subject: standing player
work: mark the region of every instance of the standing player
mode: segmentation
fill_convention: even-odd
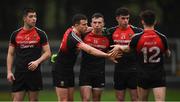
[[[105,58],[99,57],[94,56],[89,54],[84,51],[82,51],[82,57],[80,73],[79,79],[80,89],[82,100],[83,101],[90,101],[90,97],[92,96],[92,100],[95,101],[100,101],[103,88],[104,88],[105,82]],[[100,13],[96,13],[92,15],[92,19],[91,25],[93,29],[93,30],[84,37],[83,41],[87,44],[104,52],[106,52],[109,47],[109,41],[107,37],[103,36],[104,18],[102,14]]]
[[[166,36],[155,30],[154,27],[156,23],[156,16],[153,11],[147,10],[143,12],[142,12],[140,16],[141,16],[141,21],[144,27],[144,32],[138,34],[133,37],[130,43],[130,48],[131,52],[132,50],[136,51],[137,56],[139,64],[138,79],[138,85],[139,101],[147,101],[150,89],[153,89],[154,97],[155,97],[155,101],[165,101],[166,87],[165,73],[164,66],[164,54],[169,57],[170,55],[170,51],[168,48],[167,40]],[[129,49],[120,47],[120,49],[126,52],[130,50]]]
[[[137,75],[136,68],[137,68],[135,54],[132,52],[133,53],[125,54],[119,59],[118,58],[118,63],[115,64],[114,79],[114,87],[116,91],[116,97],[118,101],[124,101],[125,96],[125,92],[127,88],[129,88],[130,96],[132,101],[137,101],[138,98],[137,93],[137,78],[136,73]],[[129,25],[129,23],[130,13],[128,9],[124,7],[123,7],[116,9],[116,19],[118,23],[118,25],[107,30],[110,35],[112,36],[110,36],[112,40],[112,44],[115,44],[123,46],[128,46],[134,33],[137,33],[142,31],[142,30],[131,25]],[[113,52],[117,52],[117,49],[113,48],[115,49],[112,49]]]
[[[135,49],[138,56],[140,66],[140,70],[138,80],[138,89],[140,101],[147,101],[148,99],[149,91],[152,87],[156,102],[157,101],[165,101],[166,85],[165,76],[165,72],[163,64],[164,59],[163,56],[164,52],[167,56],[170,56],[170,50],[168,49],[167,38],[162,34],[155,30],[154,31],[154,27],[156,22],[156,16],[153,11],[147,10],[143,12],[140,14],[142,22],[144,28],[144,32],[135,36],[130,44],[130,48]]]
[[[53,83],[55,87],[57,96],[59,101],[73,101],[74,83],[74,73],[73,69],[79,50],[82,50],[86,52],[95,56],[110,58],[111,54],[107,54],[88,45],[84,43],[81,39],[82,34],[86,32],[88,26],[87,25],[87,19],[85,15],[81,14],[77,14],[75,15],[74,15],[72,20],[73,26],[72,28],[67,29],[67,30],[64,35],[61,44],[56,61],[54,65],[53,72],[52,70],[53,76]],[[112,61],[115,58],[111,58]]]
[[[8,81],[12,83],[12,95],[13,101],[23,101],[25,94],[26,90],[28,92],[29,100],[30,101],[38,101],[38,94],[40,89],[41,91],[42,87],[42,78],[40,68],[40,64],[51,56],[51,53],[49,45],[47,36],[45,32],[35,27],[35,26],[37,19],[36,11],[31,8],[27,8],[24,12],[23,16],[24,26],[21,28],[13,32],[10,38],[10,42],[8,51],[7,60],[7,77]],[[15,69],[15,73],[12,72],[13,63],[14,61]]]

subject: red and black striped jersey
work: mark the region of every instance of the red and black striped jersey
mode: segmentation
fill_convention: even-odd
[[[42,46],[48,44],[48,39],[46,33],[38,28],[35,27],[29,30],[26,30],[22,28],[19,29],[13,32],[10,38],[10,43],[9,41],[10,46],[14,46],[15,48],[15,54],[16,54],[14,62],[15,66],[15,70],[20,72],[28,71],[28,63],[32,61],[36,60],[41,56],[42,50]],[[37,70],[40,70],[38,67]]]
[[[82,50],[82,55],[81,68],[81,72],[82,72],[86,71],[84,72],[95,73],[99,73],[103,71],[104,73],[105,69],[105,58],[99,57],[97,57],[93,55],[91,55],[83,51]],[[85,43],[91,46],[104,52],[106,52],[109,48],[109,44],[110,46],[109,40],[106,36],[94,34],[95,33],[91,32],[89,33],[85,36],[83,40],[84,42]]]
[[[71,29],[73,28],[69,28],[64,34],[62,41],[60,45],[60,46],[56,62],[55,63],[54,70],[56,70],[59,72],[57,73],[62,73],[63,75],[66,74],[64,75],[68,74],[72,74],[73,73],[73,69],[77,56],[79,52],[78,47],[78,43],[79,45],[82,41],[80,37]],[[72,73],[69,73],[70,72]]]
[[[163,65],[164,59],[163,55],[168,48],[167,40],[166,36],[162,34],[155,30],[144,30],[144,32],[137,34],[133,37],[131,42],[130,44],[130,48],[135,50],[137,54],[139,63],[142,69],[143,68],[145,70],[151,70],[153,69],[158,70],[159,67],[159,70],[163,69]]]

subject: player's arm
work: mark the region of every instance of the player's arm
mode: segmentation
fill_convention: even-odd
[[[14,76],[12,72],[13,60],[14,59],[15,47],[10,45],[8,49],[7,60],[7,79],[9,82],[13,82],[13,80],[15,80]]]
[[[78,48],[79,48],[84,51],[87,52],[87,53],[95,56],[108,58],[114,62],[117,63],[116,59],[115,61],[115,58],[112,57],[110,52],[109,54],[108,54],[95,48],[88,45],[83,42],[81,42],[78,44]]]
[[[110,55],[117,58],[120,58],[121,57],[123,53],[129,53],[130,51],[130,50],[129,46],[124,46],[120,45],[116,44],[118,45],[111,45],[110,47],[114,48],[110,50],[109,53],[113,53]]]
[[[37,68],[39,64],[48,59],[51,55],[51,53],[49,43],[45,44],[47,45],[42,46],[43,52],[40,58],[36,59],[38,60],[33,61],[28,64],[29,66],[28,65],[29,70],[33,70],[32,71],[36,69]]]

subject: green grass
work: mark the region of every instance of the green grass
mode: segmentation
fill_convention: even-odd
[[[39,100],[42,101],[57,101],[57,98],[54,90],[45,90],[40,92]],[[168,89],[167,92],[166,97],[166,101],[180,101],[180,89]],[[115,94],[113,90],[104,90],[102,97],[102,101],[115,101]],[[8,92],[0,92],[0,101],[11,101],[11,94]],[[81,101],[80,96],[79,90],[76,90],[75,93],[74,97],[75,101]],[[154,101],[154,98],[151,91],[149,98],[150,101]],[[130,101],[130,99],[129,94],[126,94],[126,101]],[[27,100],[27,97],[24,99]]]

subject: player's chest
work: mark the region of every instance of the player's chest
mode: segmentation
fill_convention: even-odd
[[[40,40],[40,39],[39,35],[35,32],[30,32],[32,33],[21,33],[16,36],[16,41],[17,45],[21,47],[22,48],[31,48],[38,44],[39,44]]]
[[[105,49],[109,47],[109,40],[105,37],[97,37],[91,36],[87,36],[83,39],[85,43],[93,47],[100,49]]]
[[[132,37],[134,33],[133,30],[130,29],[126,30],[120,30],[118,29],[112,34],[112,38],[115,44],[119,44],[124,45],[130,44],[128,43],[130,42]]]

